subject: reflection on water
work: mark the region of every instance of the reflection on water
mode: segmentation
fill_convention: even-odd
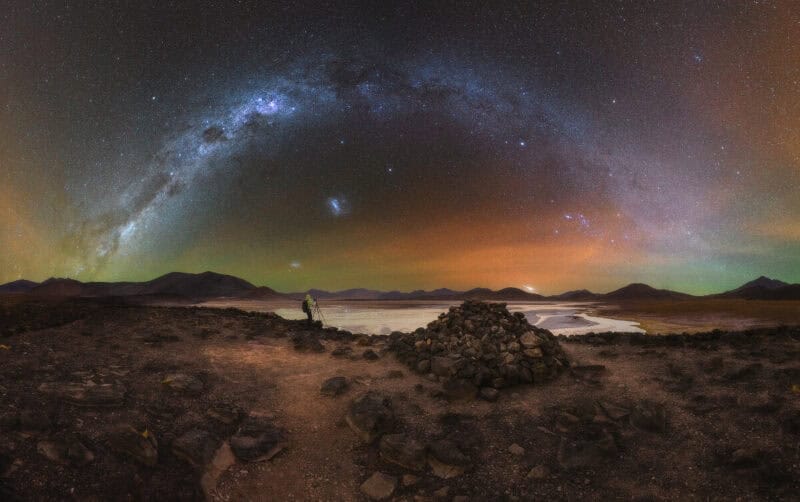
[[[408,302],[392,304],[385,302],[360,302],[348,303],[331,301],[319,303],[327,325],[334,326],[356,333],[387,334],[393,331],[409,332],[426,325],[448,309],[454,303],[442,302],[413,303]],[[523,312],[530,323],[546,329],[556,334],[572,335],[607,331],[645,333],[635,322],[596,317],[585,313],[592,305],[572,303],[508,303],[508,309],[512,312]],[[252,310],[270,310],[287,319],[302,319],[306,317],[299,308],[280,306],[270,308],[266,305],[254,309],[253,301],[239,307]]]

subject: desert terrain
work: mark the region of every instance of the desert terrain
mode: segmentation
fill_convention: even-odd
[[[112,300],[16,298],[3,300],[0,318],[0,484],[4,500],[540,500],[665,500],[796,499],[800,482],[800,328],[781,327],[665,336],[605,334],[555,337],[531,327],[496,304],[486,320],[474,315],[441,319],[436,327],[414,333],[368,336],[236,309],[119,304]],[[492,332],[478,347],[477,361],[490,351],[519,362],[520,376],[471,380],[443,365],[457,348],[449,331]],[[495,349],[491,338],[510,323],[539,337],[529,355],[549,361],[542,379],[518,352],[528,333]],[[533,383],[521,383],[530,366]]]
[[[648,333],[697,333],[716,329],[729,330],[738,330],[785,325],[800,325],[800,301],[794,300],[773,301],[735,298],[725,299],[694,298],[685,300],[659,301],[652,300],[600,303],[590,310],[598,315],[634,321]]]

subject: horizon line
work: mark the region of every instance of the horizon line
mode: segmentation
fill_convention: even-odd
[[[586,292],[598,295],[605,295],[633,285],[643,285],[654,289],[672,292],[700,298],[706,296],[711,296],[735,290],[736,288],[725,290],[717,293],[699,294],[686,293],[682,291],[664,287],[654,286],[645,282],[636,281],[624,284],[606,292],[593,291],[587,288],[568,289],[556,294],[545,294],[535,291],[529,291],[523,286],[506,286],[496,289],[484,286],[478,286],[466,289],[455,289],[448,287],[437,287],[429,290],[420,288],[404,291],[397,289],[384,290],[365,287],[354,287],[330,290],[314,287],[303,290],[287,291],[279,291],[268,285],[257,285],[249,280],[236,275],[206,270],[202,272],[189,272],[174,270],[147,280],[129,280],[107,281],[98,280],[84,281],[70,277],[60,277],[52,276],[39,282],[22,277],[0,284],[0,286],[21,281],[28,281],[39,285],[51,280],[69,280],[78,282],[82,284],[99,284],[142,283],[150,282],[171,274],[201,275],[208,274],[231,277],[247,282],[257,288],[264,287],[271,289],[277,293],[286,295],[306,293],[312,290],[334,294],[354,290],[374,291],[380,293],[396,293],[407,294],[418,292],[430,293],[437,290],[445,289],[457,293],[465,293],[479,289],[488,290],[492,292],[496,292],[506,289],[515,289],[526,294],[547,298],[573,292]],[[738,286],[741,287],[745,284],[762,278],[770,280],[783,282],[787,285],[799,284],[776,279],[762,274],[757,277]]]

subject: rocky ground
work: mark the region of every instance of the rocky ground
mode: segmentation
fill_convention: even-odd
[[[258,500],[436,500],[625,499],[650,500],[795,499],[800,491],[800,328],[778,328],[735,333],[715,332],[686,336],[632,336],[604,334],[560,339],[531,327],[499,306],[467,305],[415,333],[370,338],[238,310],[116,305],[83,301],[35,303],[16,301],[2,304],[0,330],[0,496],[4,500],[163,500],[167,499]]]

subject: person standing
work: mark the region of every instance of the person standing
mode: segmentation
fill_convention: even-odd
[[[313,323],[313,317],[312,313],[314,308],[316,305],[316,301],[311,295],[307,293],[304,300],[303,299],[302,308],[303,312],[307,314],[307,321],[309,325]]]

